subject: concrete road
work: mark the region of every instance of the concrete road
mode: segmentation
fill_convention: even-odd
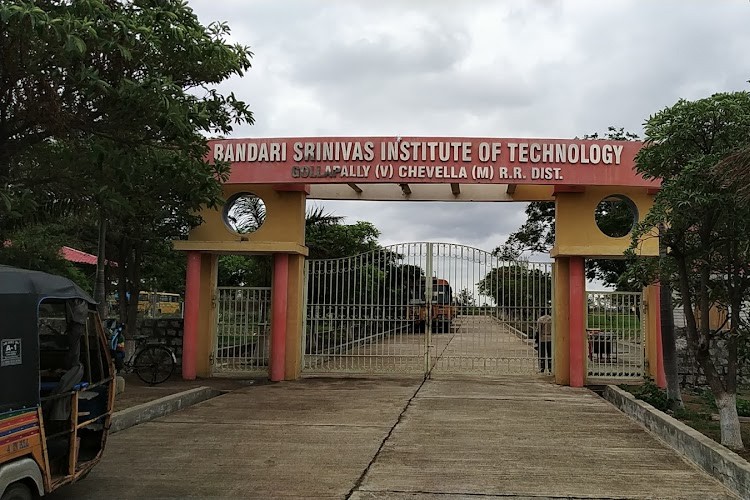
[[[461,315],[454,320],[449,331],[433,333],[429,339],[430,365],[434,373],[453,373],[500,376],[521,374],[528,375],[537,373],[539,364],[537,354],[532,341],[522,339],[519,332],[507,324],[488,315]],[[427,340],[425,334],[411,331],[411,327],[401,326],[368,343],[359,344],[335,354],[319,355],[305,355],[305,372],[314,373],[350,372],[355,373],[405,373],[424,374],[427,362],[425,355]]]
[[[190,408],[111,436],[104,460],[85,480],[51,495],[52,500],[117,498],[130,499],[157,498],[411,498],[635,498],[684,499],[735,498],[716,481],[697,469],[606,402],[587,390],[556,386],[542,380],[530,378],[482,379],[453,379],[436,377],[422,384],[420,380],[323,378],[240,389]]]

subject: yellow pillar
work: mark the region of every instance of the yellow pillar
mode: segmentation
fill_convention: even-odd
[[[555,243],[550,255],[555,259],[555,293],[554,314],[555,336],[555,375],[557,383],[567,385],[571,383],[570,372],[571,368],[570,299],[570,258],[622,258],[631,241],[630,235],[619,237],[608,237],[597,227],[595,216],[596,207],[599,203],[614,196],[628,198],[636,210],[640,221],[645,217],[653,203],[653,194],[641,187],[618,187],[589,186],[571,190],[557,189],[553,192],[555,199]],[[658,256],[658,241],[654,238],[647,238],[639,245],[638,254],[645,256]],[[582,343],[580,337],[574,338],[576,347],[581,344],[582,353],[583,383],[586,383],[588,356],[588,343],[584,332],[578,331],[577,335],[584,335]],[[582,314],[585,322],[586,314],[585,296],[580,309],[576,306],[576,313]],[[580,365],[573,367],[577,377],[573,384],[580,383]],[[585,280],[583,276],[578,276],[581,286],[585,287]],[[574,353],[578,358],[579,351]]]
[[[200,305],[200,313],[198,327],[198,334],[196,368],[197,377],[210,377],[212,373],[210,358],[213,352],[213,341],[216,329],[216,306],[215,295],[218,271],[218,255],[204,252],[201,256]]]
[[[555,258],[553,269],[554,291],[553,318],[555,383],[562,385],[569,385],[570,379],[570,355],[569,332],[569,259],[564,257]]]
[[[176,250],[202,252],[201,267],[196,374],[202,377],[211,376],[212,369],[210,359],[213,352],[216,330],[216,299],[215,295],[218,271],[218,254],[233,254],[256,255],[285,254],[289,256],[288,273],[289,294],[287,312],[287,329],[285,337],[284,378],[288,380],[299,378],[301,371],[301,351],[303,328],[302,317],[304,277],[303,273],[304,257],[308,252],[304,245],[306,193],[304,186],[240,185],[224,185],[224,198],[240,193],[251,193],[262,198],[266,207],[266,220],[256,232],[245,234],[236,234],[224,223],[222,209],[204,209],[199,213],[204,222],[191,230],[188,240],[175,241],[174,246]]]
[[[302,347],[304,331],[304,288],[305,284],[304,269],[304,257],[300,255],[289,255],[289,262],[287,302],[287,322],[285,362],[285,380],[295,380],[300,378],[302,367]]]

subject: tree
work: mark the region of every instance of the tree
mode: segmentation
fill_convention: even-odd
[[[530,202],[525,211],[527,219],[521,227],[509,236],[506,242],[493,250],[493,254],[505,260],[516,260],[526,253],[548,253],[554,244],[555,234],[555,202]],[[598,279],[621,290],[629,289],[633,286],[620,280],[626,266],[624,260],[602,259],[586,259],[586,275],[589,280]],[[632,226],[632,214],[625,204],[614,204],[609,207],[601,206],[597,208],[597,218],[603,230],[627,234]],[[622,140],[633,141],[638,140],[638,136],[621,128],[610,127],[601,139],[607,140]],[[600,140],[598,133],[584,135],[583,139]]]
[[[33,224],[14,232],[12,241],[8,241],[5,245],[0,244],[0,261],[14,266],[32,270],[38,270],[67,277],[77,283],[85,290],[90,292],[92,283],[90,277],[80,268],[65,260],[61,253],[61,247],[71,244],[67,234],[65,224],[61,222],[56,223]]]
[[[350,225],[341,223],[344,218],[325,211],[324,207],[318,206],[307,210],[305,224],[305,242],[309,249],[309,259],[330,259],[348,257],[366,253],[378,248],[377,239],[380,233],[371,223],[362,220]],[[220,256],[219,267],[219,286],[271,286],[271,260],[266,256],[242,256]],[[236,212],[237,221],[251,220],[253,224],[262,224],[265,218],[265,210],[253,202],[244,202]]]
[[[489,271],[477,284],[479,293],[492,298],[500,312],[509,320],[528,322],[535,319],[543,309],[551,308],[552,292],[552,278],[549,273],[524,263],[511,261],[502,264]]]
[[[377,242],[380,232],[371,222],[359,221],[353,224],[342,224],[343,217],[334,215],[330,213],[326,213],[323,207],[316,207],[307,212],[306,218],[305,242],[309,249],[309,259],[328,259],[352,256],[368,252],[379,248]]]
[[[0,227],[4,219],[14,221],[38,207],[38,193],[47,193],[53,201],[65,200],[68,193],[75,193],[75,200],[85,200],[81,213],[98,221],[99,260],[103,264],[105,247],[115,253],[121,296],[135,299],[121,304],[120,315],[127,325],[134,323],[144,263],[149,252],[186,233],[189,227],[200,222],[193,214],[201,206],[216,206],[220,201],[220,183],[227,173],[227,165],[207,163],[207,135],[230,133],[233,123],[252,122],[252,112],[232,94],[222,95],[213,87],[233,75],[242,75],[250,66],[251,52],[245,47],[227,43],[229,28],[224,24],[202,25],[186,3],[176,0],[160,2],[83,0],[77,2],[21,0],[0,4],[0,194]],[[50,146],[77,157],[77,162],[46,162],[39,159]]]
[[[462,288],[455,298],[457,305],[462,306],[471,307],[475,305],[475,300],[472,292],[466,288]]]
[[[670,276],[676,285],[685,315],[688,347],[704,374],[716,401],[720,416],[722,444],[734,449],[743,449],[736,403],[738,350],[748,337],[742,323],[741,308],[750,298],[750,207],[736,184],[723,182],[716,165],[750,147],[750,92],[719,93],[696,101],[682,100],[650,117],[645,126],[646,142],[637,157],[637,169],[646,178],[662,178],[662,185],[651,210],[634,233],[633,253],[638,241],[651,236],[658,228],[666,252],[658,261],[659,267],[634,261],[634,274]],[[726,328],[712,328],[711,319],[718,308],[727,312]]]

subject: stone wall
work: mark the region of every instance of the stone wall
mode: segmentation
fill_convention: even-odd
[[[181,367],[183,343],[184,321],[182,318],[144,318],[138,320],[137,327],[138,331],[138,335],[147,336],[150,342],[163,344],[171,348],[175,353],[177,360],[177,365]]]
[[[702,370],[688,350],[686,332],[686,328],[675,328],[677,356],[678,360],[678,372],[682,386],[702,387],[707,385]],[[713,339],[710,349],[711,355],[720,373],[726,373],[727,359],[726,338],[720,335]],[[741,341],[738,356],[738,385],[750,385],[750,371],[749,346]]]

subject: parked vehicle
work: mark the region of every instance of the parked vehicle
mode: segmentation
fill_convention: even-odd
[[[142,381],[151,385],[159,384],[167,380],[173,373],[177,364],[175,352],[166,345],[151,342],[148,336],[135,336],[136,347],[130,357],[126,360],[125,338],[123,333],[124,325],[119,323],[115,320],[106,320],[105,325],[105,331],[109,338],[110,354],[114,362],[116,370],[120,373],[135,373]]]
[[[448,281],[444,279],[434,279],[432,283],[432,292],[430,301],[428,302],[425,294],[426,285],[423,278],[423,283],[413,293],[412,306],[410,310],[411,318],[414,323],[417,330],[422,331],[427,323],[428,317],[433,332],[449,332],[452,322],[457,316],[457,307],[454,303],[452,293],[452,289]]]
[[[138,311],[150,315],[176,315],[180,313],[182,301],[180,295],[175,293],[161,292],[151,292],[143,291],[139,293]]]
[[[99,462],[106,443],[114,401],[114,371],[104,330],[95,308],[94,300],[70,280],[45,273],[0,266],[0,318],[4,319],[0,332],[0,454],[0,500],[36,498],[83,477]]]

